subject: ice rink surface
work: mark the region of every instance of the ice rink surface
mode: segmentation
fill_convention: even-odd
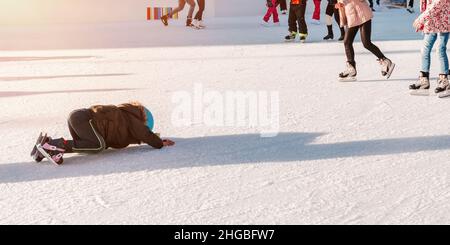
[[[286,32],[286,16],[282,18],[282,27],[267,28],[259,26],[259,18],[252,17],[212,19],[204,31],[187,29],[177,22],[166,28],[159,23],[115,23],[88,26],[10,27],[1,30],[0,53],[0,136],[0,224],[450,224],[450,100],[433,97],[414,97],[409,95],[408,85],[416,80],[420,66],[421,37],[412,30],[411,24],[414,17],[402,9],[375,13],[373,36],[375,43],[398,65],[390,80],[382,79],[376,58],[365,50],[359,42],[355,44],[359,82],[341,83],[336,81],[337,74],[345,68],[343,43],[320,41],[326,31],[325,25],[311,26],[309,43],[283,43]],[[156,150],[144,145],[121,150],[110,150],[98,155],[65,155],[65,165],[57,167],[45,162],[39,164],[32,162],[29,153],[39,132],[44,131],[55,137],[69,137],[66,120],[72,110],[96,104],[117,104],[137,99],[151,108],[156,118],[156,131],[176,141],[176,147]],[[184,127],[174,126],[171,117],[175,105],[171,99],[177,91],[192,92],[196,84],[202,84],[204,91],[278,91],[280,96],[280,135],[272,138],[261,138],[253,127],[213,127],[195,123]],[[432,69],[433,88],[437,75],[437,58],[434,53]]]

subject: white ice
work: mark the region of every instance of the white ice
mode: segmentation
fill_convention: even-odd
[[[416,80],[420,66],[421,36],[413,31],[411,24],[415,16],[403,10],[376,12],[374,23],[374,42],[398,65],[390,81],[382,79],[376,58],[356,42],[359,82],[341,83],[336,81],[337,74],[345,68],[343,43],[320,41],[326,31],[326,26],[311,26],[309,43],[283,43],[287,31],[285,15],[281,27],[266,28],[258,25],[260,18],[253,17],[208,19],[208,29],[201,31],[186,29],[181,21],[164,28],[160,23],[120,23],[35,27],[6,27],[1,30],[0,51],[0,136],[0,224],[450,224],[450,100],[433,97],[414,97],[409,95],[408,85]],[[45,162],[39,164],[32,162],[29,153],[39,131],[45,131],[54,136],[69,137],[65,119],[72,110],[96,104],[117,104],[136,99],[151,107],[157,119],[156,130],[177,143],[173,148],[154,150],[147,146],[137,146],[122,150],[109,150],[101,154],[85,156],[66,156],[64,166],[57,167]],[[254,129],[243,127],[207,127],[198,123],[187,127],[175,127],[171,120],[173,93],[181,90],[191,92],[197,82],[208,90],[276,91],[280,92],[280,135],[273,138],[260,138]],[[432,76],[436,79],[438,63],[434,54]]]

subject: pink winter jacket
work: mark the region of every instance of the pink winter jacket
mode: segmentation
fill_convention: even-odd
[[[339,0],[339,2],[343,3],[345,7],[344,8],[347,21],[347,25],[349,28],[361,25],[370,20],[373,18],[373,14],[366,0]]]
[[[445,33],[450,32],[450,0],[421,0],[422,11],[423,11],[417,20],[419,24],[419,30],[421,30],[425,33]]]

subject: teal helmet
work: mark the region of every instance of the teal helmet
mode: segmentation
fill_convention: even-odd
[[[154,118],[151,112],[145,107],[144,108],[146,116],[146,126],[152,131],[153,131],[154,125]]]

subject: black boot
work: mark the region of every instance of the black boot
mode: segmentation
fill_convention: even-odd
[[[334,39],[334,37],[332,25],[327,25],[328,33],[329,34],[322,39],[327,40],[328,40],[332,39],[330,40]]]
[[[343,41],[345,37],[345,28],[344,27],[340,27],[341,36],[339,37],[338,41]]]

